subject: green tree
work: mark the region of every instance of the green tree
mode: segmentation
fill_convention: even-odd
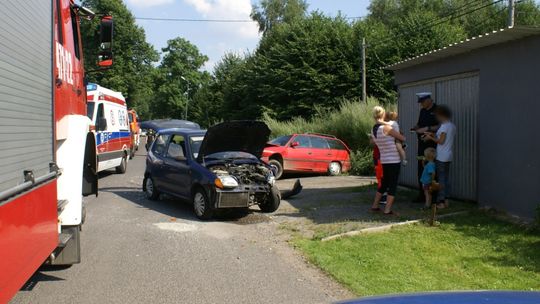
[[[262,106],[265,111],[282,119],[300,116],[308,117],[315,113],[316,108],[336,108],[339,104],[339,98],[352,98],[357,97],[360,91],[360,52],[358,41],[349,23],[341,17],[333,18],[326,17],[320,13],[315,13],[299,22],[283,24],[275,28],[262,38],[259,46],[252,59],[250,80],[253,92],[249,101],[257,103]]]
[[[296,20],[303,18],[307,12],[308,6],[307,2],[304,0],[262,0],[259,5],[253,5],[251,16],[251,18],[259,24],[259,31],[264,33],[271,29],[275,25],[281,23],[290,23]]]
[[[221,60],[216,66],[214,72],[214,89],[219,92],[217,97],[222,99],[221,105],[224,113],[228,116],[234,119],[246,119],[260,116],[261,109],[259,105],[251,101],[251,97],[254,90],[253,84],[250,78],[253,73],[251,68],[250,56],[242,56],[232,53],[226,53]]]
[[[154,82],[156,95],[155,101],[151,106],[150,111],[153,113],[155,118],[184,118],[186,107],[192,106],[194,110],[197,106],[188,104],[196,94],[200,86],[207,82],[209,77],[208,73],[199,71],[208,59],[208,57],[200,53],[197,47],[185,39],[179,37],[174,39],[169,40],[166,47],[162,49],[163,55],[161,63],[157,68],[156,75]]]
[[[214,79],[209,73],[205,73],[202,86],[200,88],[194,95],[190,112],[190,120],[196,121],[198,123],[203,127],[208,127],[213,125],[218,122],[222,121],[225,116],[223,112],[223,105],[222,107],[223,99],[221,93],[216,86],[217,84]]]
[[[111,68],[103,71],[87,73],[88,81],[94,82],[111,89],[122,92],[127,99],[129,106],[138,110],[141,117],[145,118],[151,115],[148,111],[153,93],[152,85],[153,63],[159,60],[158,54],[151,45],[147,42],[144,30],[135,24],[134,17],[121,0],[83,0],[82,5],[92,8],[95,12],[111,14],[114,20],[114,41],[113,45],[114,63]],[[85,66],[87,70],[98,70],[96,59],[98,50],[95,46],[99,44],[99,17],[91,21],[82,21],[81,26],[81,32],[84,49]]]
[[[427,52],[481,33],[504,27],[508,12],[504,2],[496,3],[491,0],[372,0],[369,15],[365,18],[352,23],[343,17],[330,18],[320,13],[306,14],[307,5],[302,1],[268,0],[253,8],[252,18],[258,22],[264,34],[257,48],[253,53],[242,56],[227,54],[216,67],[212,76],[194,97],[201,106],[199,116],[207,124],[222,119],[251,119],[265,116],[283,120],[295,117],[309,118],[336,108],[343,99],[357,100],[361,90],[360,49],[361,37],[368,41],[367,55],[367,90],[369,95],[387,103],[395,102],[397,95],[394,89],[393,74],[383,69],[387,65]],[[517,4],[516,25],[538,25],[540,21],[538,4],[531,0],[523,0]]]
[[[425,20],[424,26],[433,25],[441,21],[446,21],[447,24],[461,27],[469,37],[481,34],[497,29],[505,27],[508,19],[508,1],[497,2],[492,0],[403,0],[399,1],[393,0],[372,0],[369,9],[370,13],[368,18],[374,20],[384,23],[388,27],[392,28],[397,25],[401,21],[403,16],[411,16],[425,13],[433,15],[433,19]],[[521,1],[516,1],[516,25],[538,25],[540,18],[539,14],[540,10],[538,4],[533,0],[525,0]]]
[[[393,87],[393,74],[380,68],[391,64],[447,45],[463,39],[503,27],[507,17],[504,4],[495,4],[489,0],[404,0],[400,1],[392,0],[372,0],[369,9],[370,13],[366,19],[357,22],[354,26],[358,35],[367,39],[368,43],[367,55],[368,63],[368,94],[379,98],[385,101],[394,101],[396,96]]]
[[[516,24],[524,26],[540,26],[540,2],[532,0],[524,0],[520,1],[516,4]]]

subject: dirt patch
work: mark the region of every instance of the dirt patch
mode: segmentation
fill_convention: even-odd
[[[401,187],[398,192],[394,210],[400,215],[396,217],[388,217],[378,213],[373,213],[370,209],[376,189],[375,179],[367,177],[346,176],[332,177],[321,177],[301,178],[304,189],[301,194],[286,201],[282,201],[282,205],[273,217],[283,230],[297,236],[319,239],[331,235],[367,228],[375,227],[403,221],[420,219],[428,217],[428,213],[421,210],[422,204],[413,203],[416,191]],[[472,205],[464,203],[454,202],[449,210],[444,210],[441,214],[463,210],[470,209]],[[286,189],[294,183],[295,179],[280,180],[278,186],[282,189]]]
[[[263,223],[268,222],[272,219],[268,216],[257,212],[251,211],[243,216],[235,219],[228,220],[228,222],[240,225],[249,225]]]
[[[257,207],[253,207],[253,209],[240,209],[220,210],[215,214],[213,218],[215,221],[222,222],[230,224],[245,225],[250,225],[270,222],[271,218],[267,215],[259,211]]]

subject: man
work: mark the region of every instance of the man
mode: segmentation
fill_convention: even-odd
[[[423,170],[423,157],[425,149],[430,148],[436,148],[436,144],[432,141],[426,140],[424,137],[426,132],[437,132],[439,125],[435,115],[436,105],[433,101],[431,92],[423,92],[421,93],[417,93],[418,102],[421,107],[419,118],[417,123],[411,130],[417,133],[418,139],[418,147],[417,154],[418,162],[417,173],[419,188],[419,194],[417,200],[419,202],[424,202],[425,200],[423,188],[420,180]]]

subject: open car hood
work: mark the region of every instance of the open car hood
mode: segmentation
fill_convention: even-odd
[[[271,131],[265,123],[260,121],[231,121],[221,123],[213,126],[208,129],[201,145],[198,155],[198,160],[201,161],[203,157],[214,153],[223,152],[244,152],[249,153],[260,159],[264,148],[269,138]]]

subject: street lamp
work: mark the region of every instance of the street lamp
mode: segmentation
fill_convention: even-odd
[[[180,76],[180,78],[186,82],[187,88],[186,93],[185,91],[186,98],[186,102],[185,111],[184,120],[187,120],[188,116],[189,98],[189,82],[184,76]]]

